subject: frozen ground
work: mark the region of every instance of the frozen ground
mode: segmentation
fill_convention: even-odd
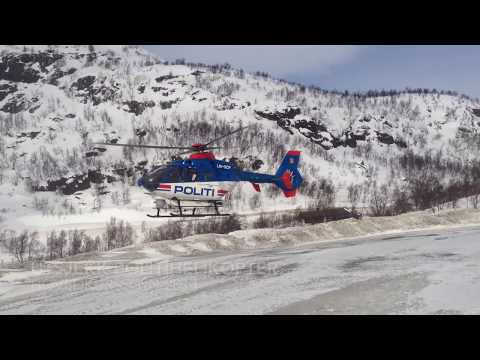
[[[161,254],[155,246],[136,246],[94,256],[83,256],[65,261],[57,261],[25,273],[12,274],[0,271],[0,314],[270,314],[476,314],[480,312],[480,226],[439,228],[433,230],[371,236],[361,238],[320,242],[294,246],[282,246],[271,249],[240,250],[234,253],[216,251],[185,257]]]

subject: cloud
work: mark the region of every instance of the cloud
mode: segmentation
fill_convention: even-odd
[[[235,67],[242,68],[248,71],[265,71],[277,77],[285,77],[299,73],[304,73],[308,71],[314,71],[318,74],[328,74],[335,65],[347,63],[353,61],[366,46],[338,45],[149,45],[144,47],[164,60],[173,60],[179,58],[184,58],[188,61],[211,64],[228,62]]]

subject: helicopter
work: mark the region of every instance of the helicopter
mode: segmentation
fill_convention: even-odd
[[[274,175],[243,171],[235,163],[216,159],[212,151],[221,147],[210,145],[243,130],[249,126],[245,126],[205,143],[198,143],[187,147],[109,143],[97,143],[97,145],[162,149],[168,150],[175,149],[183,151],[171,157],[177,159],[163,165],[157,166],[148,171],[137,181],[137,185],[145,189],[153,198],[157,211],[156,215],[146,215],[153,218],[179,217],[231,216],[231,214],[221,213],[219,209],[229,197],[232,191],[238,182],[250,182],[256,192],[260,192],[260,183],[272,183],[282,190],[286,197],[294,197],[303,180],[298,168],[300,157],[300,151],[292,150],[287,152]],[[174,209],[178,212],[161,215],[160,211]],[[179,156],[189,154],[189,159],[183,159]]]

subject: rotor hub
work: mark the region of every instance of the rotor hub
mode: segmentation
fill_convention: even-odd
[[[208,145],[206,144],[202,144],[198,143],[196,144],[192,144],[191,146],[193,150],[201,152],[201,151],[205,151]]]
[[[205,151],[206,152],[196,152],[191,154],[189,158],[191,160],[200,160],[202,159],[215,160],[215,156],[214,156],[213,152],[209,152]]]

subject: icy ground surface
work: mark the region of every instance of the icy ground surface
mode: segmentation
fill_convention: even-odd
[[[192,257],[167,256],[159,253],[153,246],[132,247],[93,256],[50,262],[44,267],[16,274],[0,268],[0,314],[262,314],[266,313],[297,314],[480,314],[480,226],[470,227],[411,232],[402,234],[372,236],[349,240],[326,242],[293,247],[281,247],[265,250],[246,250],[233,253],[214,253]]]

